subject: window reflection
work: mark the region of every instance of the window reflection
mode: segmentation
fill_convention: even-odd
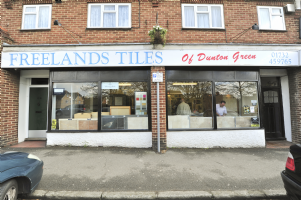
[[[222,105],[223,100],[225,102],[224,109],[226,109],[226,114],[222,115],[221,116],[217,113],[217,128],[229,128],[252,127],[259,127],[258,112],[258,105],[257,82],[216,82],[215,87],[217,107],[217,112]]]
[[[130,129],[141,129],[148,130],[148,118],[147,97],[147,93],[148,89],[147,82],[102,82],[102,107],[101,118],[102,130]]]
[[[52,130],[98,130],[98,83],[96,82],[91,83],[54,83],[53,88],[61,88],[63,92],[62,94],[54,94],[52,97]]]
[[[167,101],[168,121],[168,129],[198,129],[211,128],[213,127],[212,118],[212,82],[167,82],[168,97]]]

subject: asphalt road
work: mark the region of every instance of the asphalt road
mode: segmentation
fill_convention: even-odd
[[[44,161],[44,172],[42,180],[36,190],[61,191],[161,191],[195,191],[226,190],[276,190],[283,189],[283,184],[279,173],[284,169],[288,153],[288,149],[267,149],[263,148],[259,149],[170,149],[164,154],[157,154],[150,149],[102,148],[51,147],[47,148],[27,149],[25,148],[21,149],[3,148],[2,150],[9,150],[22,151],[34,154]]]

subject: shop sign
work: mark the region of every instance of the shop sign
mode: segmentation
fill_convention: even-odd
[[[152,76],[152,81],[155,82],[163,82],[163,73],[157,72],[158,73],[153,73]]]
[[[298,66],[298,51],[227,51],[205,50],[150,50],[148,51],[142,50],[136,51],[62,51],[40,52],[2,52],[2,68],[46,68],[69,67],[104,67],[141,66]]]
[[[119,89],[119,82],[103,82],[102,85],[102,89]]]

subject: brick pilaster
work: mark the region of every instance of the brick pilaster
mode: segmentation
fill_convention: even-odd
[[[4,69],[0,68],[0,137],[1,135],[0,142],[0,146],[7,146],[12,145],[18,143],[18,114],[19,80],[19,71],[16,71],[13,69],[9,71]],[[9,36],[8,31],[0,26],[0,67],[1,65],[1,54],[3,46],[2,47],[3,41],[12,45],[13,41]]]
[[[292,68],[288,69],[289,86],[290,100],[291,121],[292,141],[292,142],[296,143],[300,143],[301,141],[301,117],[300,119],[301,113],[301,68]]]
[[[159,92],[160,98],[159,96],[160,104],[160,149],[161,153],[165,153],[167,145],[166,144],[166,95],[165,74],[165,67],[151,67],[151,74],[158,71],[163,73],[163,82],[159,84],[160,94]],[[151,82],[151,104],[152,124],[152,147],[154,151],[157,151],[157,83],[155,83]]]

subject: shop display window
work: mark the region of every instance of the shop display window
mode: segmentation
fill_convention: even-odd
[[[219,29],[224,28],[223,10],[223,6],[222,5],[206,4],[182,4],[182,22],[183,28],[217,28]]]
[[[88,7],[88,18],[87,27],[90,28],[130,28],[131,26],[131,4],[127,3],[117,3],[119,4],[105,3],[101,4],[97,3],[98,4],[89,4]]]
[[[88,83],[53,83],[52,107],[52,111],[51,115],[52,117],[51,126],[51,130],[98,130],[98,82],[92,82]]]
[[[212,106],[212,82],[205,81],[207,82],[167,82],[167,103],[168,125],[168,129],[213,129]]]
[[[226,128],[257,128],[260,126],[259,121],[258,92],[257,87],[257,82],[215,82],[216,103],[217,129]]]
[[[22,29],[50,29],[51,25],[51,11],[52,5],[42,4],[44,5],[24,5],[23,8],[23,14]]]
[[[148,116],[149,108],[146,106],[148,105],[147,98],[148,90],[148,86],[147,82],[102,82],[101,87],[102,95],[101,118],[101,130],[148,130],[149,125],[148,124],[149,119]]]

